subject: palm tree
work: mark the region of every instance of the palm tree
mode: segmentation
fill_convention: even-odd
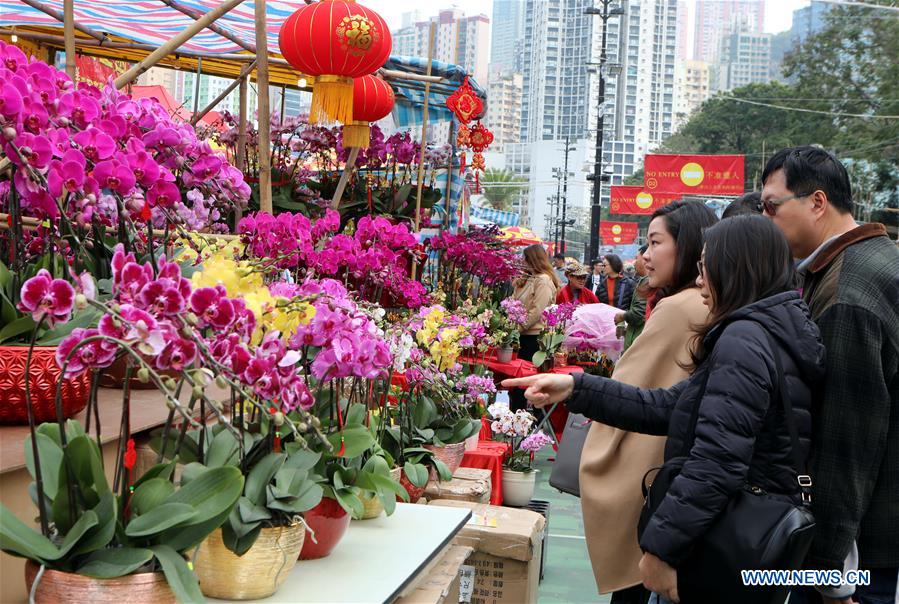
[[[514,200],[526,187],[527,180],[506,169],[502,170],[492,168],[488,168],[480,179],[480,183],[483,189],[483,194],[490,206],[497,210],[510,211]]]

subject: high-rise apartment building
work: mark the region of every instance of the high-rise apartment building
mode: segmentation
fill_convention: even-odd
[[[185,82],[185,71],[159,67],[152,67],[138,77],[137,84],[141,86],[150,86],[159,85],[165,88],[172,96],[175,99],[181,100],[184,96]],[[192,106],[188,108],[192,110]]]
[[[675,79],[675,90],[674,125],[675,131],[687,122],[691,116],[711,94],[710,83],[710,70],[708,64],[700,61],[685,61],[677,65]]]
[[[679,0],[677,10],[678,14],[677,19],[677,40],[676,57],[678,62],[682,62],[690,60],[690,49],[688,44],[689,32],[691,26],[689,4],[684,0]]]
[[[824,29],[827,25],[827,15],[833,7],[833,4],[812,0],[811,4],[793,12],[791,32],[791,39],[794,44],[804,42],[807,37]]]
[[[490,59],[491,69],[495,68],[503,72],[508,70],[521,71],[524,28],[524,10],[527,4],[521,0],[494,0],[491,27],[491,48]]]
[[[402,41],[403,49],[407,55],[423,57],[427,57],[429,29],[432,22],[436,24],[435,32],[434,59],[440,61],[462,66],[481,84],[486,83],[488,71],[490,38],[490,20],[485,14],[466,16],[460,9],[442,9],[437,16],[426,20],[420,20],[413,25],[414,33],[414,42]],[[398,52],[394,45],[394,54]],[[401,35],[408,35],[401,30]]]
[[[494,134],[494,141],[490,149],[497,151],[503,151],[505,146],[511,143],[518,143],[520,139],[522,99],[522,75],[510,70],[500,70],[491,65],[491,71],[489,75],[486,122]]]
[[[620,75],[606,78],[604,113],[604,164],[613,168],[613,182],[617,182],[633,173],[642,162],[643,156],[654,149],[675,131],[675,63],[677,40],[678,0],[631,0],[626,4],[624,17],[609,21],[607,48],[608,62],[620,66]],[[591,125],[596,123],[595,110],[591,116]],[[592,97],[596,100],[596,84]],[[596,56],[600,52],[597,41]],[[593,39],[601,39],[598,33]]]
[[[754,83],[766,83],[771,81],[771,34],[736,31],[722,38],[719,59],[717,82],[717,89],[721,91],[727,91]]]
[[[522,110],[522,141],[580,139],[587,135],[590,90],[587,69],[591,54],[592,17],[583,12],[594,4],[592,0],[526,0],[524,18],[524,47],[522,53],[523,89],[524,98]]]
[[[765,0],[697,0],[695,26],[693,59],[711,64],[717,63],[722,37],[737,30],[759,33],[764,32],[764,22]]]

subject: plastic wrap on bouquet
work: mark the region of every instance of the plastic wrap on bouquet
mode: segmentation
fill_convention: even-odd
[[[614,360],[619,357],[623,348],[623,340],[617,337],[614,317],[621,312],[618,308],[602,303],[581,305],[577,307],[565,330],[566,339],[562,345],[566,348],[579,351],[588,350],[594,350],[605,353]]]

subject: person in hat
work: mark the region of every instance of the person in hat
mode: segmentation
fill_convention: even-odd
[[[568,280],[567,285],[560,290],[556,297],[556,303],[561,304],[572,303],[576,305],[585,304],[598,303],[599,299],[590,290],[585,288],[586,281],[589,271],[583,264],[575,261],[571,263],[566,267],[565,274]]]

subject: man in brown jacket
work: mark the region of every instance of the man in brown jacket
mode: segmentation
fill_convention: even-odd
[[[806,567],[825,570],[849,570],[855,567],[871,571],[871,585],[855,587],[851,585],[818,586],[819,595],[812,590],[794,590],[789,602],[832,602],[870,604],[895,601],[899,571],[899,249],[887,238],[885,228],[879,224],[857,225],[852,216],[853,205],[848,174],[837,158],[820,148],[808,146],[782,150],[770,159],[763,174],[762,206],[785,235],[799,263],[804,298],[820,330],[827,353],[827,376],[812,411],[813,425],[811,473],[814,482],[812,506],[817,525],[816,536],[806,560]]]

